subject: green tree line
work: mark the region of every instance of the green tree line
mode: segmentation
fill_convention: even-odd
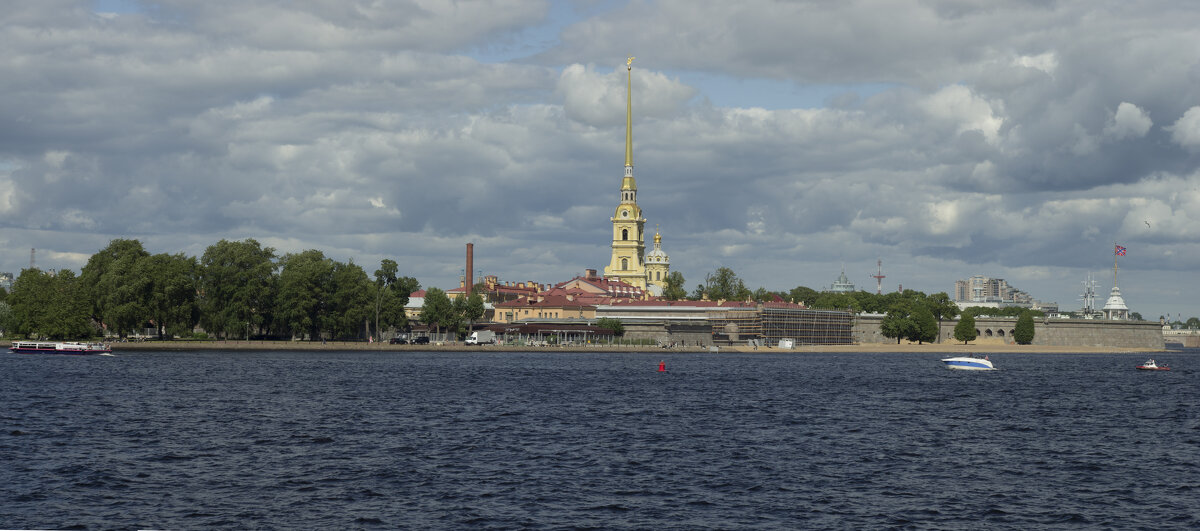
[[[392,329],[404,329],[408,324],[404,309],[411,293],[421,287],[414,278],[398,276],[398,263],[385,258],[371,277],[357,263],[332,260],[316,249],[278,256],[273,249],[251,239],[240,241],[222,240],[206,249],[199,259],[181,254],[149,254],[138,240],[117,239],[91,257],[78,276],[68,269],[53,274],[36,269],[23,269],[0,304],[0,324],[9,335],[61,339],[115,335],[123,338],[152,327],[159,337],[191,337],[196,326],[219,338],[275,337],[317,339],[360,339]]]

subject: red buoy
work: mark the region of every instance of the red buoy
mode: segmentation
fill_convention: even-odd
[[[658,369],[658,372],[664,372],[666,371],[665,366],[665,360],[660,362]]]

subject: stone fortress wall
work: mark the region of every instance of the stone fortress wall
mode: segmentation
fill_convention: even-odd
[[[1035,333],[1032,345],[1106,347],[1164,349],[1165,343],[1162,325],[1155,321],[1126,321],[1071,319],[1035,319]],[[988,344],[1014,344],[1012,334],[1016,326],[1016,318],[976,318],[976,327],[980,336],[971,343]],[[895,343],[896,339],[884,337],[880,330],[881,316],[860,316],[856,318],[853,333],[854,340],[859,343]],[[954,342],[953,333],[957,320],[941,322],[940,337],[941,342]]]

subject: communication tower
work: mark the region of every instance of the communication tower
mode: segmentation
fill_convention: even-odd
[[[877,275],[870,275],[877,280],[877,295],[882,295],[882,279],[887,276],[882,274],[881,265],[882,264],[881,259],[877,259]]]

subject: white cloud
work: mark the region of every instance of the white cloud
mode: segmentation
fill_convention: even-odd
[[[1136,105],[1126,102],[1120,102],[1116,112],[1105,129],[1106,134],[1117,139],[1144,137],[1152,127],[1153,123],[1147,112]]]
[[[1190,107],[1172,126],[1166,128],[1171,132],[1173,141],[1182,146],[1191,149],[1195,149],[1200,148],[1200,106]]]
[[[1058,60],[1057,55],[1053,52],[1046,52],[1035,56],[1021,56],[1014,59],[1013,63],[1018,66],[1035,69],[1053,75],[1058,67]]]
[[[923,99],[921,106],[930,116],[938,120],[952,122],[958,125],[958,132],[971,131],[978,131],[990,142],[994,143],[998,141],[999,130],[1003,123],[1003,118],[997,115],[997,110],[993,108],[993,103],[973,93],[970,88],[958,84],[947,86]],[[1002,113],[1002,105],[996,104]]]

